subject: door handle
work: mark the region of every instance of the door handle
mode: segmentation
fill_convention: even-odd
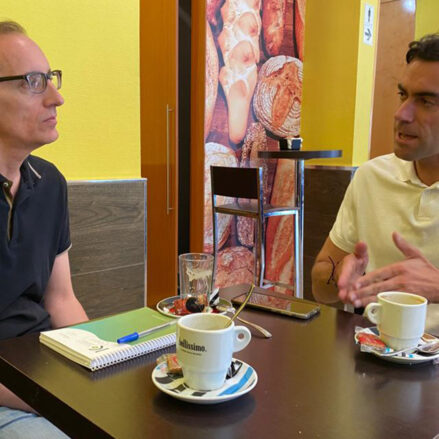
[[[168,103],[166,106],[166,213],[168,216],[173,209],[175,209],[171,206],[170,193],[170,114],[173,110]]]

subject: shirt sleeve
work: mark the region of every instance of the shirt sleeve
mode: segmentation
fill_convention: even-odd
[[[357,172],[346,190],[344,198],[340,207],[335,221],[329,235],[330,238],[333,243],[342,250],[348,253],[352,253],[358,240],[358,234],[356,216],[357,209],[355,205],[356,198],[355,196],[357,184]]]

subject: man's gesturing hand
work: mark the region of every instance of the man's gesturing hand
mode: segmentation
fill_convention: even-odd
[[[392,237],[395,244],[405,257],[402,261],[386,266],[368,273],[357,280],[355,287],[350,291],[348,299],[356,307],[364,306],[375,300],[377,294],[384,291],[402,291],[421,295],[434,302],[439,301],[439,269],[432,265],[425,257],[420,250],[411,245],[398,234],[399,233],[393,232]]]

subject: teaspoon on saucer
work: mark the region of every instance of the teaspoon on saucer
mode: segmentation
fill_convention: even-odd
[[[434,341],[434,342],[422,345],[417,347],[417,352],[420,352],[426,354],[433,355],[439,353],[439,341]]]

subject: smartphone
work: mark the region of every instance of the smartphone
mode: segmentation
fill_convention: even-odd
[[[308,319],[320,311],[319,305],[313,302],[281,294],[268,292],[259,292],[254,291],[247,304],[247,306],[282,314],[302,319]],[[239,305],[245,300],[246,294],[242,294],[232,299],[232,303]]]

